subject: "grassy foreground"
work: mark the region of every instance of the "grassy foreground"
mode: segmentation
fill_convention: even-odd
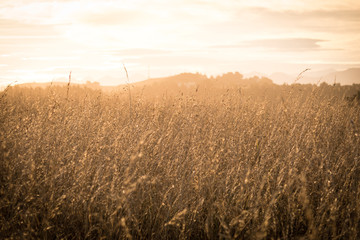
[[[272,86],[267,88],[219,89],[213,92],[199,89],[190,92],[154,97],[141,95],[141,91],[132,91],[131,109],[127,92],[113,94],[77,87],[56,87],[32,90],[14,87],[3,93],[0,104],[0,238],[31,239],[271,239],[360,239],[360,108],[358,102],[344,98],[345,88],[338,86],[295,86]]]

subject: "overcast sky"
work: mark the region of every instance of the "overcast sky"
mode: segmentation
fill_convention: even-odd
[[[360,67],[360,0],[302,0],[296,1],[274,0],[259,1],[243,0],[215,0],[211,1],[195,0],[118,0],[60,0],[0,0],[0,84],[6,84],[15,80],[19,82],[48,81],[59,78],[66,78],[71,70],[75,81],[100,81],[103,85],[119,84],[125,82],[124,63],[129,73],[130,81],[137,81],[152,77],[168,76],[183,72],[199,72],[210,76],[232,71],[247,73],[255,71],[267,74],[278,72],[297,74],[309,67],[314,71],[331,68],[341,70],[352,67]]]

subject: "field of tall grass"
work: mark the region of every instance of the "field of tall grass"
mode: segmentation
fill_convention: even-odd
[[[351,100],[344,95],[355,87],[302,85],[274,86],[268,87],[232,88],[211,90],[203,89],[180,93],[149,96],[133,89],[130,109],[127,89],[109,94],[100,91],[77,87],[53,87],[32,89],[12,87],[3,92],[0,105],[0,238],[27,239],[301,239],[360,239],[360,106],[356,99]]]

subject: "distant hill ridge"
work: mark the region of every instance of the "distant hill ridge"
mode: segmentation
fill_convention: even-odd
[[[352,68],[342,71],[326,70],[317,72],[309,71],[305,72],[302,77],[296,82],[302,84],[314,84],[318,83],[325,82],[329,84],[340,83],[341,85],[345,85],[360,84],[360,68]],[[275,73],[268,76],[277,84],[286,82],[290,83],[294,82],[297,76],[294,76],[283,73]]]
[[[360,68],[352,68],[342,71],[337,71],[329,72],[331,71],[313,72],[309,71],[305,72],[299,80],[295,81],[297,76],[293,76],[282,73],[275,73],[267,77],[262,77],[256,76],[245,78],[240,72],[230,72],[214,77],[207,77],[206,75],[198,73],[183,73],[172,76],[159,78],[154,78],[142,81],[131,83],[132,87],[142,87],[161,86],[166,88],[183,87],[187,88],[205,84],[212,85],[218,87],[229,87],[235,85],[241,85],[243,86],[255,84],[280,84],[287,83],[314,84],[324,82],[331,84],[337,83],[338,84],[345,85],[360,84]],[[125,84],[114,86],[102,86],[97,82],[88,82],[84,84],[75,83],[71,83],[72,86],[83,86],[95,89],[101,89],[105,91],[115,90],[118,88],[122,88]],[[18,86],[35,88],[39,87],[43,88],[51,86],[65,86],[69,83],[65,82],[25,83]]]
[[[237,72],[233,73],[231,72],[215,77],[210,77],[210,78],[203,74],[197,73],[182,73],[177,75],[166,77],[158,78],[154,78],[138,82],[130,83],[134,87],[152,87],[152,86],[156,87],[169,88],[176,88],[180,87],[187,88],[207,84],[218,87],[222,88],[226,87],[230,87],[234,85],[243,85],[241,86],[256,84],[273,84],[272,80],[268,78],[264,77],[259,77],[255,76],[250,78],[244,78],[243,75]],[[88,87],[94,89],[101,89],[106,91],[111,90],[115,90],[119,88],[123,88],[126,83],[115,86],[102,86],[97,82],[88,82],[84,84],[75,83],[71,83],[72,86],[81,86]],[[64,81],[65,82],[60,82],[30,83],[18,84],[18,86],[25,87],[38,88],[36,87],[44,88],[52,86],[67,86],[68,83]]]

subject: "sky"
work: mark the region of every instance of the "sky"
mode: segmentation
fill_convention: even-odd
[[[186,72],[200,73],[213,76],[228,72],[250,73],[255,72],[269,75],[276,72],[291,74],[297,74],[308,68],[317,71],[327,69],[342,70],[360,66],[360,1],[356,0],[263,0],[138,0],[0,0],[0,86],[15,82],[47,82],[66,79],[71,70],[74,82],[98,81],[103,85],[118,85],[126,82],[125,66],[129,74],[130,83],[151,78],[168,76]]]

